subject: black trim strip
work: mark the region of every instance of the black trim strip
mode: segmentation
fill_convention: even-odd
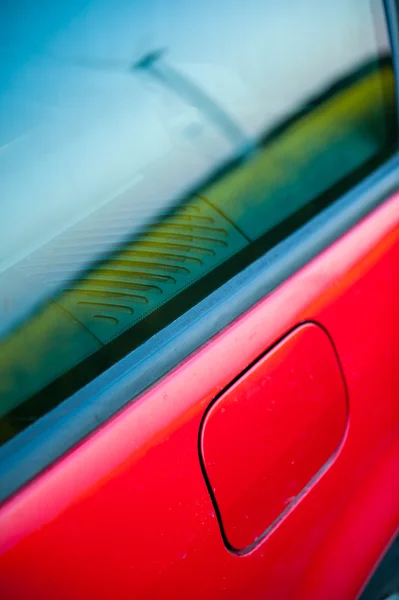
[[[358,600],[379,600],[399,597],[399,537],[396,537],[386,552],[381,559],[361,595]]]
[[[395,76],[396,97],[397,111],[397,120],[399,124],[399,0],[383,0],[384,4],[391,46],[391,55]]]

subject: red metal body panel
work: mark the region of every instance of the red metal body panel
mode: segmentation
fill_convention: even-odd
[[[288,510],[292,509],[310,483],[319,477],[343,440],[347,423],[347,402],[345,386],[335,351],[326,333],[318,325],[306,323],[292,331],[230,387],[208,411],[201,433],[201,450],[207,478],[219,511],[224,533],[231,548],[242,551],[251,548]]]
[[[166,377],[1,507],[0,515],[0,587],[3,599],[64,600],[155,598],[227,599],[289,598],[345,600],[354,598],[399,524],[399,314],[399,195],[395,196],[312,262]],[[238,556],[226,549],[199,462],[198,437],[203,413],[214,397],[288,330],[305,319],[318,322],[331,334],[341,362],[350,404],[350,418],[344,445],[326,473],[250,554]]]

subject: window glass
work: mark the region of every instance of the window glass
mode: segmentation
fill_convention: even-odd
[[[3,443],[178,316],[302,224],[381,164],[397,148],[394,82],[390,48],[382,2],[378,0],[245,0],[172,0],[84,0],[25,2],[17,0],[1,8],[0,119],[0,437]]]

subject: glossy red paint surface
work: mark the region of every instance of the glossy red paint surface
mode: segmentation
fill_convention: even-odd
[[[330,248],[217,337],[9,501],[0,509],[0,591],[6,600],[166,599],[304,599],[354,599],[399,524],[399,457],[399,198],[397,194]],[[242,371],[291,328],[304,320],[318,321],[330,334],[340,358],[350,403],[350,417],[345,443],[328,471],[285,518],[251,553],[239,557],[225,548],[198,456],[198,436],[204,412],[213,399]]]
[[[304,324],[286,336],[221,396],[207,414],[201,433],[201,446],[204,466],[212,493],[220,514],[221,522],[228,545],[236,550],[249,550],[288,510],[292,510],[311,482],[316,485],[322,469],[335,453],[343,439],[347,423],[347,402],[345,386],[335,351],[326,333],[314,324]]]

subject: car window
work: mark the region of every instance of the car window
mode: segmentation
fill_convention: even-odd
[[[379,0],[293,0],[287,4],[276,0],[225,0],[196,2],[149,0],[145,3],[101,0],[13,4],[6,8],[0,26],[4,49],[0,74],[0,437],[5,442],[184,312],[300,226],[375,169],[396,150],[396,117],[393,66],[383,7]]]

